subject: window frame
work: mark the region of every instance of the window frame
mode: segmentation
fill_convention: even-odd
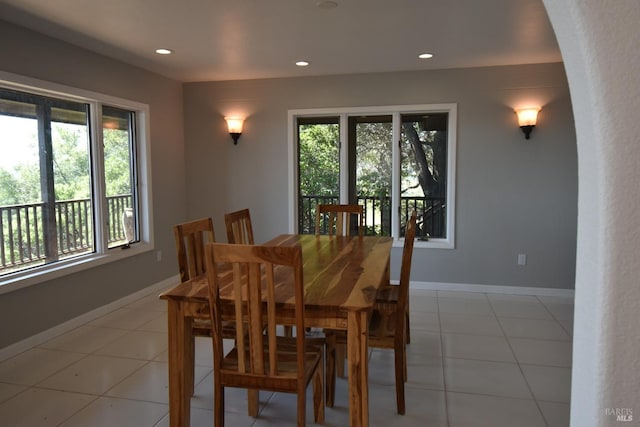
[[[292,233],[297,233],[298,215],[298,160],[297,117],[339,117],[340,127],[339,135],[340,139],[340,197],[341,203],[346,203],[347,195],[346,187],[348,170],[351,166],[348,162],[348,148],[344,141],[348,141],[348,117],[358,115],[392,115],[392,137],[395,142],[392,146],[392,160],[393,164],[392,181],[392,236],[394,240],[394,246],[401,246],[404,239],[399,237],[399,219],[398,208],[400,204],[400,163],[401,159],[399,143],[401,135],[401,116],[405,114],[426,113],[448,113],[447,148],[447,191],[446,238],[432,238],[427,241],[416,241],[415,247],[422,248],[455,249],[456,173],[457,139],[457,103],[443,103],[439,104],[391,105],[386,106],[331,108],[297,109],[288,110],[288,137],[289,229]]]
[[[90,117],[90,154],[93,165],[92,176],[92,198],[95,208],[94,220],[95,252],[76,256],[53,263],[34,267],[14,272],[0,277],[0,294],[23,288],[140,254],[154,249],[154,242],[152,204],[150,135],[149,128],[150,124],[149,105],[134,101],[6,72],[0,70],[0,85],[4,88],[88,104]],[[104,220],[106,213],[104,157],[102,139],[102,105],[133,111],[135,115],[135,155],[132,161],[136,169],[137,187],[139,241],[126,245],[108,248],[106,222]]]

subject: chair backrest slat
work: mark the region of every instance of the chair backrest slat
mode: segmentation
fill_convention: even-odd
[[[364,228],[363,207],[360,205],[336,204],[318,204],[316,210],[316,235],[321,235],[323,229],[322,224],[324,223],[326,229],[326,233],[330,235],[344,236],[349,234],[351,230],[351,217],[355,215],[358,221],[358,228],[357,226],[358,235],[363,236],[364,232]]]
[[[267,329],[268,327],[267,333],[269,341],[268,343],[270,351],[269,352],[269,357],[270,375],[274,376],[278,374],[277,367],[276,352],[271,350],[276,350],[276,317],[275,294],[275,284],[273,268],[268,268],[266,272],[267,292]]]
[[[247,294],[249,345],[250,373],[264,374],[265,370],[263,335],[262,280],[260,266],[258,263],[249,263]]]
[[[242,298],[235,298],[234,301],[236,333],[236,344],[239,353],[238,360],[238,371],[244,373],[248,372],[245,358],[247,342],[245,340],[245,324],[244,317],[243,302]],[[237,263],[233,265],[233,273],[232,277],[234,294],[242,295],[243,289],[243,284],[242,280],[243,272],[243,267],[247,267]]]
[[[250,214],[248,209],[241,210],[225,214],[225,222],[227,234],[227,242],[233,244],[243,244],[254,245],[254,239]]]
[[[183,282],[205,274],[205,244],[215,242],[215,235],[211,218],[205,218],[180,224],[174,226],[174,234],[176,246],[176,250],[181,282]]]

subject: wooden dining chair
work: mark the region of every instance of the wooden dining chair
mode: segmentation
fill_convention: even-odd
[[[205,244],[215,242],[215,235],[211,218],[205,218],[175,225],[173,229],[174,231],[178,264],[181,283],[205,274]]]
[[[383,303],[390,300],[397,300],[398,292],[398,285],[389,283],[385,283],[380,289],[377,296],[377,301]],[[410,313],[409,300],[407,300],[406,309],[406,320],[405,324],[406,328],[406,343],[410,345],[411,338],[410,329]],[[416,215],[416,234],[417,232],[417,216],[416,212],[413,212],[412,215]],[[410,217],[405,227],[408,228],[410,220]],[[406,235],[406,228],[405,233]]]
[[[183,282],[206,275],[205,244],[215,242],[215,234],[211,217],[174,225],[174,232],[178,264],[180,275],[180,281]],[[194,388],[195,342],[195,337],[211,337],[211,320],[209,310],[206,306],[194,313],[192,325],[192,332],[193,338],[189,350],[189,358],[193,361],[189,364],[189,371],[184,374],[189,382],[189,389],[193,395]],[[223,338],[236,339],[235,322],[224,322],[223,327]],[[252,394],[248,397],[250,402],[257,401],[257,394]]]
[[[215,236],[212,219],[207,217],[173,226],[177,257],[181,283],[205,275],[206,264],[205,259],[205,244],[215,242]],[[193,339],[190,346],[189,356],[193,362],[189,364],[190,371],[185,374],[189,381],[189,389],[193,394],[194,384],[194,365],[193,361],[195,356],[195,337],[200,336],[211,337],[211,320],[208,309],[206,307],[195,314],[192,325]],[[230,331],[231,338],[235,338],[235,331]]]
[[[276,292],[287,292],[293,295],[295,325],[298,331],[304,330],[304,291],[301,246],[282,247],[230,244],[209,244],[206,248],[206,254],[213,341],[214,413],[214,427],[224,427],[224,387],[232,387],[292,393],[297,393],[297,426],[304,426],[306,417],[306,390],[312,380],[315,423],[324,423],[324,395],[323,384],[324,346],[316,339],[309,341],[304,333],[293,337],[277,336],[276,331]],[[225,354],[222,338],[221,301],[219,295],[219,278],[231,274],[232,290],[234,301],[237,338],[233,349]],[[276,268],[290,271],[291,281],[283,283],[276,279]],[[283,277],[280,270],[277,277]]]
[[[360,237],[364,235],[364,229],[363,206],[356,204],[318,204],[316,210],[315,234],[318,235],[324,234],[342,236],[346,236],[351,234],[351,219],[355,214],[357,222],[357,233]],[[346,347],[343,343],[330,344],[327,350],[327,381],[334,380],[333,366],[337,367],[337,375],[341,377],[345,377],[344,367]],[[332,403],[333,397],[329,395],[332,389],[328,388],[327,401]]]
[[[249,209],[243,209],[241,210],[225,214],[225,221],[228,243],[235,244],[254,244],[254,237]]]
[[[316,211],[316,221],[315,226],[316,230],[315,235],[323,234],[343,236],[351,234],[351,218],[355,215],[357,219],[357,232],[359,236],[363,236],[364,232],[364,227],[363,206],[356,204],[318,204]]]
[[[414,211],[407,223],[401,264],[400,279],[399,285],[393,285],[383,288],[382,292],[377,299],[371,317],[369,327],[369,347],[390,349],[394,350],[397,411],[400,415],[405,413],[405,404],[404,383],[407,379],[406,345],[407,329],[406,323],[411,263],[416,231],[416,215]],[[346,333],[342,331],[332,331],[333,336],[327,338],[339,344],[346,344]],[[327,379],[327,388],[335,386],[335,374],[332,380]],[[332,391],[327,393],[328,398],[333,398],[334,394]],[[332,406],[333,402],[328,401],[327,405]]]
[[[225,214],[225,221],[228,243],[233,244],[254,244],[254,238],[249,208]],[[283,327],[283,334],[290,337],[293,333],[293,328],[287,325]]]

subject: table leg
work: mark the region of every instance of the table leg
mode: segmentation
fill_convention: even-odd
[[[368,325],[368,316],[366,312],[362,311],[349,311],[347,319],[347,344],[348,366],[349,398],[350,420],[350,427],[368,427]]]
[[[184,306],[180,302],[168,299],[168,333],[169,341],[168,345],[169,361],[169,405],[170,427],[182,427],[190,425],[190,400],[189,381],[187,377],[189,370],[189,364],[193,362],[193,355],[190,355],[190,350],[192,343],[192,334],[191,323],[192,319],[184,316]]]

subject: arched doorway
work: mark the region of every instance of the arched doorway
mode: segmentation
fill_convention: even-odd
[[[638,338],[638,309],[640,305],[640,266],[637,235],[640,228],[640,191],[637,184],[640,180],[640,149],[637,136],[640,130],[637,112],[640,105],[640,62],[636,49],[640,42],[640,5],[631,1],[604,2],[596,0],[543,0],[555,31],[563,57],[570,88],[577,133],[579,186],[576,285],[571,416],[571,425],[575,427],[612,425],[619,421],[616,413],[640,412],[640,381],[638,377],[640,342]]]

